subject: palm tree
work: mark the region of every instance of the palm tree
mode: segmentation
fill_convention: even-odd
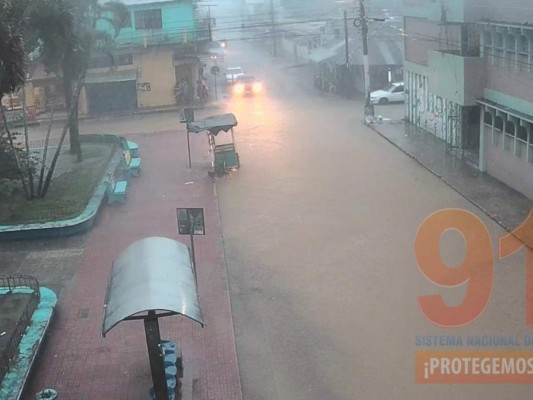
[[[6,94],[14,92],[20,88],[25,82],[25,43],[24,39],[25,29],[25,23],[24,14],[27,4],[27,0],[0,0],[0,99]],[[9,128],[3,106],[0,105],[1,109],[0,112],[1,116],[0,123],[1,128],[0,135],[6,134],[7,143],[9,143],[9,154],[4,154],[4,159],[13,160],[16,174],[20,180],[27,198],[33,197],[33,183],[32,168],[28,150],[26,147],[26,159],[20,146],[15,145],[14,136]],[[25,172],[27,172],[28,184],[26,183]]]
[[[0,97],[8,93],[13,92],[23,85],[25,79],[24,64],[25,57],[24,40],[24,29],[22,16],[24,8],[23,2],[15,0],[0,0]]]
[[[69,127],[71,152],[77,155],[78,161],[82,160],[82,155],[79,135],[78,112],[78,104],[79,94],[83,86],[91,56],[94,51],[99,51],[111,54],[114,47],[114,40],[129,18],[128,10],[122,3],[112,2],[101,3],[97,0],[37,0],[29,13],[30,23],[40,41],[40,52],[42,61],[49,71],[56,73],[63,81],[66,105],[69,112]],[[103,20],[110,24],[111,30],[99,30],[96,25]]]

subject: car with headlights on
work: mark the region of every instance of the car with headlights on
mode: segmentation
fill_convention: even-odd
[[[263,84],[260,80],[253,76],[247,75],[243,75],[236,78],[233,87],[233,93],[236,95],[256,95],[260,94],[263,90]]]

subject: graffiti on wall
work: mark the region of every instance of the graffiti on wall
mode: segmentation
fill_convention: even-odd
[[[407,89],[406,98],[406,112],[408,119],[416,126],[428,131],[453,146],[459,146],[461,142],[462,122],[462,117],[461,108],[458,104],[448,100],[429,92],[428,78],[426,76],[409,71],[408,70],[406,75],[407,79],[406,85]]]

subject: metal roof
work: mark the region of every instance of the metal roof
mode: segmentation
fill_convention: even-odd
[[[217,135],[221,131],[226,132],[237,125],[237,121],[235,115],[231,113],[227,113],[208,117],[204,119],[189,123],[188,128],[189,132],[198,133],[204,131],[208,131],[212,134]]]
[[[105,300],[102,333],[103,337],[115,326],[123,320],[140,318],[149,310],[163,311],[164,315],[175,314],[180,314],[200,323],[203,327],[204,323],[198,298],[195,275],[187,246],[177,241],[162,237],[149,237],[135,242],[123,251],[113,263]]]
[[[132,6],[150,4],[164,3],[171,2],[176,2],[179,0],[118,0],[122,3],[127,6]]]
[[[369,41],[369,61],[370,65],[403,65],[403,46],[402,42],[396,39],[382,38],[374,38]],[[345,59],[345,45],[344,40],[339,39],[335,44],[317,49],[310,54],[309,59],[315,63],[319,63],[329,61],[342,64]],[[352,39],[349,39],[349,60],[351,65],[363,65],[364,59],[362,44]]]

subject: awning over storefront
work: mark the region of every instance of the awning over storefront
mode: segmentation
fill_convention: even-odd
[[[85,84],[109,83],[113,82],[136,81],[137,77],[137,69],[119,70],[111,70],[99,72],[88,72],[85,79]]]

